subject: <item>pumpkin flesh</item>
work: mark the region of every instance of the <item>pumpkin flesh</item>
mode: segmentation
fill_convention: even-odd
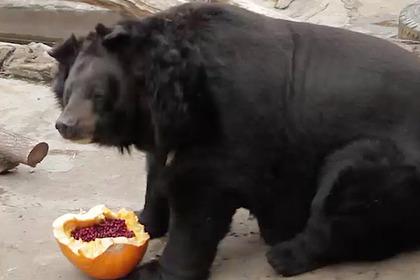
[[[137,264],[144,256],[149,238],[149,235],[144,231],[144,227],[139,223],[137,217],[134,212],[123,209],[116,213],[107,208],[103,205],[99,205],[94,207],[86,213],[78,214],[66,214],[56,219],[53,224],[53,232],[62,252],[73,264],[90,276],[99,279],[117,279],[125,276],[132,271]],[[86,242],[81,239],[76,239],[71,235],[75,230],[88,227],[102,223],[107,220],[124,220],[127,230],[133,233],[134,237],[128,238],[123,236],[115,237],[97,238],[91,241]]]

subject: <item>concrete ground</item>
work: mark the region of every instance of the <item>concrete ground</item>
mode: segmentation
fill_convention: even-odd
[[[47,87],[14,80],[0,79],[0,125],[19,133],[42,140],[46,140],[50,145],[50,154],[42,163],[34,169],[19,165],[16,171],[0,176],[0,280],[54,279],[69,280],[81,280],[88,279],[71,265],[60,252],[53,238],[51,228],[52,221],[61,214],[89,208],[94,205],[102,203],[115,208],[126,207],[137,210],[143,203],[145,188],[144,155],[135,151],[132,156],[121,156],[116,150],[87,145],[79,145],[68,142],[60,138],[53,125],[58,113],[57,107]],[[232,230],[222,243],[214,265],[212,279],[224,280],[229,279],[279,279],[266,262],[264,255],[267,248],[259,238],[255,220],[250,219],[246,211],[239,211],[235,217]],[[373,279],[390,280],[402,279],[407,280],[420,280],[420,253],[410,253],[382,262],[373,263],[343,264],[325,268],[291,279],[310,280],[369,280]],[[146,260],[158,255],[164,244],[164,240],[156,240],[151,242]]]

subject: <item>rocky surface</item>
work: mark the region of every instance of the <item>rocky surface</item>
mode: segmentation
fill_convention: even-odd
[[[14,45],[3,43],[5,44],[0,43],[0,67],[1,67],[2,67],[6,59],[7,59],[12,55],[16,48],[16,45]],[[0,68],[1,70],[2,68]]]
[[[378,35],[391,36],[396,34],[395,28],[397,27],[398,23],[397,19],[400,12],[406,5],[413,3],[413,0],[389,0],[385,1],[381,0],[197,0],[195,1],[216,2],[227,2],[271,17],[280,18],[344,27]],[[118,7],[129,11],[137,8],[139,11],[152,13],[181,3],[188,2],[185,0],[74,0],[78,2],[89,3],[101,7],[105,6],[110,7]]]
[[[398,37],[400,38],[413,40],[420,41],[420,2],[418,2],[413,4],[406,7],[401,11],[399,19],[399,32]]]
[[[50,57],[47,52],[50,48],[50,47],[40,43],[31,43],[27,45],[6,44],[0,44],[0,74],[10,77],[41,82],[50,82],[56,70],[56,65],[55,60]]]

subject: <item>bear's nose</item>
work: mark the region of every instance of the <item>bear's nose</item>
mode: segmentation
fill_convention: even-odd
[[[55,127],[60,133],[64,132],[67,128],[67,124],[65,124],[65,123],[61,121],[57,121],[55,125]]]
[[[74,129],[76,125],[76,122],[71,120],[66,120],[58,119],[56,122],[55,127],[59,132],[61,135],[66,136],[70,135],[71,133]]]

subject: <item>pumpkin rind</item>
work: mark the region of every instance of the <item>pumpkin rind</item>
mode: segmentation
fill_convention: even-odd
[[[73,253],[68,247],[59,243],[60,248],[64,255],[77,267],[91,277],[98,279],[108,280],[121,278],[129,274],[141,260],[146,252],[148,241],[144,246],[138,247],[130,245],[123,245],[124,249],[119,253],[112,252],[112,255],[107,251],[93,260]]]
[[[94,207],[86,213],[78,214],[66,214],[56,219],[53,224],[54,235],[62,252],[69,260],[73,264],[88,275],[98,279],[117,279],[125,276],[131,272],[144,256],[147,248],[149,237],[133,212],[122,209],[116,214],[103,205],[99,205]],[[136,236],[132,238],[121,237],[111,238],[103,238],[88,242],[84,242],[80,240],[75,240],[71,235],[71,231],[77,227],[83,227],[92,225],[98,222],[105,217],[124,219],[128,228],[134,232]]]

